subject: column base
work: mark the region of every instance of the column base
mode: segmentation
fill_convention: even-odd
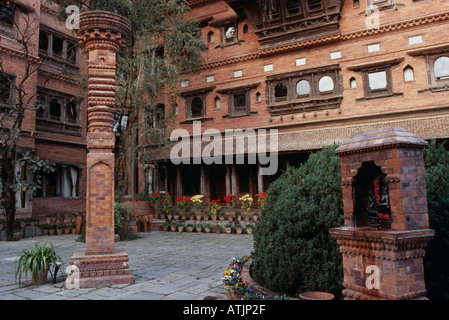
[[[118,284],[133,284],[134,280],[128,264],[129,259],[125,250],[118,250],[113,254],[93,255],[91,254],[87,255],[85,250],[75,251],[71,259],[70,265],[78,267],[72,269],[66,280],[64,287],[67,288],[95,288]]]

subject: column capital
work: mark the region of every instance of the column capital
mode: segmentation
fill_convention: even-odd
[[[81,12],[80,17],[80,29],[77,31],[80,44],[84,46],[88,52],[94,49],[106,49],[111,50],[117,53],[121,47],[125,45],[126,40],[131,32],[131,24],[128,19],[118,14],[112,12],[99,10]]]

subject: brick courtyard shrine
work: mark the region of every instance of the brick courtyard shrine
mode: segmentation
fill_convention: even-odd
[[[331,235],[337,239],[343,258],[344,282],[343,281],[345,299],[365,300],[378,299],[398,300],[403,299],[425,299],[425,290],[423,260],[426,244],[434,237],[434,230],[429,229],[427,210],[426,184],[422,149],[427,146],[427,142],[399,127],[385,127],[380,129],[358,133],[337,148],[336,152],[341,158],[344,216],[344,227],[330,229]]]

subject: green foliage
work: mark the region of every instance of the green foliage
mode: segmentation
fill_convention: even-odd
[[[22,254],[15,260],[14,265],[15,277],[19,282],[19,286],[22,282],[22,277],[25,276],[25,281],[27,281],[30,274],[32,280],[35,284],[39,284],[39,280],[42,272],[47,272],[49,265],[57,262],[61,260],[55,251],[53,245],[47,246],[46,241],[41,248],[37,243],[34,244],[34,248],[27,250],[22,250]]]
[[[449,153],[442,144],[437,145],[434,139],[424,151],[424,156],[426,167],[426,182],[428,206],[429,224],[429,228],[435,230],[435,235],[434,239],[430,241],[426,249],[426,255],[424,258],[424,267],[426,287],[428,291],[427,296],[430,299],[449,299],[449,292],[447,288],[449,287],[449,192]]]
[[[271,184],[267,192],[268,196],[265,206],[261,214],[261,221],[255,226],[254,235],[255,242],[253,256],[252,276],[259,283],[275,291],[285,292],[291,296],[306,291],[324,291],[333,293],[337,295],[341,292],[342,276],[342,257],[335,239],[329,235],[328,228],[343,226],[343,210],[340,165],[340,158],[333,153],[337,146],[331,146],[309,156],[309,160],[299,168],[290,167],[283,175]]]
[[[119,228],[124,226],[129,215],[132,211],[132,207],[129,205],[124,203],[116,202],[115,201],[114,208],[114,222],[115,228]]]

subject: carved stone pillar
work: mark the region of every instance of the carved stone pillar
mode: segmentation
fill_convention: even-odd
[[[341,158],[344,214],[344,227],[330,229],[330,234],[336,238],[343,256],[344,290],[345,299],[367,300],[376,299],[398,300],[407,299],[425,299],[425,290],[423,260],[427,243],[433,238],[434,230],[429,229],[427,211],[426,184],[422,149],[427,145],[425,141],[399,127],[387,127],[360,133],[355,135],[335,150]]]
[[[87,152],[86,168],[87,173],[86,218],[86,251],[76,251],[69,264],[78,266],[80,278],[80,287],[94,287],[120,283],[134,283],[128,264],[128,255],[123,251],[116,251],[114,244],[114,156],[113,151],[115,140],[113,129],[115,100],[116,55],[125,42],[131,30],[131,24],[127,19],[115,13],[103,11],[88,11],[80,14],[80,28],[78,32],[80,43],[88,51],[88,63]],[[66,284],[71,280],[69,275]]]

